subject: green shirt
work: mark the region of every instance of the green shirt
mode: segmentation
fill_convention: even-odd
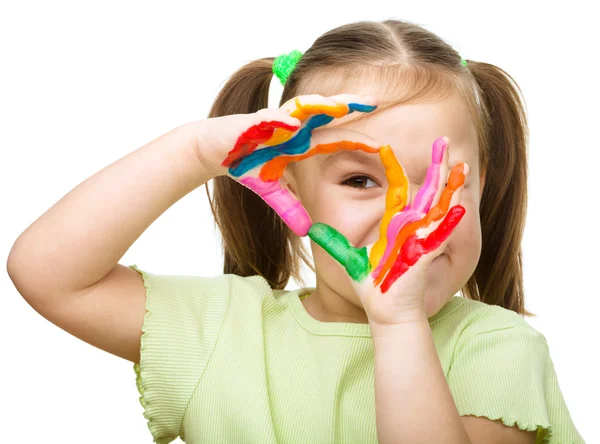
[[[213,443],[377,443],[374,384],[374,352],[368,324],[317,321],[306,311],[298,296],[314,289],[272,290],[264,278],[257,276],[243,278],[232,274],[209,277],[152,274],[129,265],[142,275],[146,290],[146,312],[143,323],[139,364],[134,364],[137,385],[149,430],[157,444],[169,443],[179,436],[188,444]],[[482,416],[527,430],[537,430],[537,443],[563,444],[584,442],[575,427],[561,393],[545,337],[513,311],[454,295],[429,321],[440,362],[460,415]]]

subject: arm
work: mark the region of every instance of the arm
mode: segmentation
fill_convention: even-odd
[[[117,263],[140,235],[167,209],[184,196],[211,178],[196,152],[196,139],[206,121],[197,121],[181,125],[111,164],[78,185],[28,227],[16,240],[9,254],[7,270],[17,290],[38,313],[67,332],[103,350],[134,362],[138,362],[142,321],[144,317],[146,296],[143,281],[137,272]]]
[[[445,444],[535,444],[537,432],[521,430],[517,427],[508,427],[498,420],[493,421],[485,417],[459,416],[457,409],[439,360],[427,318],[423,316],[412,321],[402,324],[383,326],[370,323],[375,355],[375,383],[376,417],[379,442],[383,444],[404,442],[417,443],[439,442],[442,436]]]
[[[91,286],[109,273],[134,242],[160,215],[181,198],[210,179],[209,175],[204,171],[194,150],[194,127],[203,122],[199,121],[186,124],[174,129],[109,165],[78,185],[28,227],[16,240],[9,255],[8,266],[11,277],[19,290],[24,289],[27,296],[35,299],[59,297],[63,295],[76,293]]]
[[[140,339],[145,311],[146,294],[143,280],[137,272],[117,263],[133,243],[160,215],[181,198],[216,175],[228,175],[256,192],[284,218],[293,211],[296,220],[303,213],[287,190],[272,185],[281,178],[282,168],[268,169],[265,177],[255,177],[256,167],[280,156],[294,154],[298,160],[318,153],[346,149],[378,150],[380,146],[373,147],[371,138],[357,132],[326,129],[313,141],[305,134],[333,119],[354,111],[369,112],[375,108],[374,98],[344,94],[327,98],[315,95],[297,97],[279,110],[261,109],[255,113],[226,115],[188,123],[174,129],[110,165],[83,182],[65,196],[22,233],[13,246],[8,259],[8,273],[18,291],[34,309],[56,325],[88,343],[137,363],[139,359]],[[309,220],[306,212],[304,222],[299,224],[293,219],[290,227],[300,234]],[[309,127],[300,126],[303,120]]]
[[[440,437],[444,436],[444,443],[453,444],[471,444],[455,405],[437,354],[428,320],[424,318],[403,324],[380,326],[370,323],[375,355],[375,393],[377,426],[379,442],[383,444],[404,442],[417,443],[439,442]]]

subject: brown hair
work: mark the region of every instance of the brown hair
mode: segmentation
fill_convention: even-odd
[[[306,51],[286,81],[280,103],[302,94],[319,94],[328,96],[348,91],[345,86],[362,80],[382,88],[378,110],[399,104],[426,98],[444,98],[457,91],[464,100],[478,132],[480,171],[487,173],[480,205],[482,252],[475,271],[461,291],[466,297],[511,310],[522,315],[535,316],[524,308],[521,242],[525,223],[527,196],[527,157],[528,131],[525,105],[519,94],[520,88],[507,72],[491,64],[467,60],[468,67],[463,66],[459,53],[439,37],[416,24],[396,20],[364,21],[347,24],[326,32]],[[299,270],[303,261],[314,271],[304,244],[257,194],[227,176],[221,176],[214,179],[212,200],[207,187],[211,208],[221,232],[224,252],[224,272],[243,276],[262,275],[274,289],[284,289],[291,276],[304,286]],[[220,91],[213,104],[209,117],[255,112],[268,106],[268,95],[274,58],[269,57],[250,62],[235,72]]]

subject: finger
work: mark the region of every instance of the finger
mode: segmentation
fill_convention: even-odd
[[[308,125],[308,118],[316,114],[324,114],[329,119],[346,115],[349,111],[347,106],[338,104],[335,100],[316,94],[311,95],[304,95],[295,97],[285,102],[279,109],[281,112],[285,113],[299,120],[302,128],[307,128],[306,131],[310,132],[314,125]],[[287,131],[286,129],[277,129],[270,140],[263,145],[266,147],[278,145],[289,140],[294,136],[294,132]]]
[[[449,237],[466,212],[465,207],[458,205],[451,208],[437,228],[433,231],[424,239],[419,239],[416,234],[411,235],[403,245],[398,259],[393,265],[390,271],[386,276],[381,285],[381,292],[385,293],[394,282],[400,277],[422,257],[441,247]]]
[[[449,138],[445,149],[443,149],[443,154],[439,170],[438,179],[437,184],[436,191],[429,205],[423,212],[429,212],[431,205],[437,205],[442,193],[446,186],[449,172],[448,160],[449,158]]]
[[[312,223],[311,219],[306,210],[301,203],[296,197],[287,187],[287,185],[283,187],[279,181],[266,182],[250,175],[248,175],[238,180],[238,181],[259,195],[268,205],[272,207],[294,233],[302,237],[307,235]]]
[[[464,163],[460,163],[453,167],[449,176],[447,185],[442,193],[438,204],[429,211],[425,217],[419,220],[405,224],[400,230],[389,255],[382,260],[383,265],[374,271],[374,284],[378,285],[389,271],[396,261],[404,242],[419,229],[427,227],[433,222],[438,220],[445,216],[448,211],[450,201],[455,191],[463,185],[465,180],[465,171],[468,175],[469,169],[468,165]],[[410,211],[406,214],[415,214]],[[401,213],[400,216],[406,213]]]
[[[371,95],[341,94],[331,96],[324,96],[316,94],[298,96],[286,101],[280,108],[291,116],[296,118],[303,122],[308,118],[319,114],[323,114],[335,118],[343,117],[350,112],[357,110],[364,112],[369,112],[375,109],[379,103],[376,97]]]
[[[374,279],[374,285],[378,285],[380,284],[395,262],[398,256],[401,247],[409,237],[415,233],[423,224],[421,215],[418,214],[414,211],[410,210],[407,212],[398,214],[392,221],[392,223],[398,218],[398,225],[401,225],[393,243],[389,243],[389,249],[386,253],[378,266],[374,271],[372,275]]]
[[[234,146],[229,152],[227,156],[221,165],[225,167],[232,168],[238,163],[240,159],[250,154],[256,149],[258,145],[263,144],[273,139],[275,131],[279,130],[292,135],[300,128],[300,122],[299,120],[284,113],[279,110],[263,109],[252,115],[251,123],[255,123],[245,130],[238,138]]]
[[[432,221],[436,221],[444,217],[447,212],[453,198],[456,192],[463,187],[466,178],[471,168],[465,163],[460,163],[453,167],[448,178],[447,184],[442,192],[438,202],[428,213],[424,220],[426,222],[425,226],[429,225]],[[460,199],[461,193],[457,193],[456,199]]]
[[[381,259],[376,262],[372,276],[377,283],[381,281],[376,279],[386,268],[386,263],[391,265],[392,261],[390,257],[393,253],[396,245],[401,243],[411,231],[407,229],[403,232],[401,231],[408,224],[420,221],[422,217],[422,215],[411,209],[394,215],[387,228],[387,242],[384,253]],[[400,240],[397,239],[401,232],[404,237]]]
[[[397,280],[417,262],[425,256],[428,263],[430,263],[440,254],[449,242],[451,234],[466,212],[465,208],[459,204],[464,186],[464,180],[452,195],[450,205],[452,205],[449,211],[445,213],[445,218],[439,223],[430,225],[410,235],[402,245],[400,252],[398,257],[381,283],[381,292],[385,293],[390,287]],[[425,238],[421,237],[423,232],[433,225],[437,225],[433,231],[430,231]],[[468,165],[464,164],[463,168],[464,176],[468,175],[469,171]],[[454,179],[458,176],[458,182],[460,182],[459,168],[454,170]],[[456,180],[452,180],[455,186]]]
[[[368,274],[370,269],[366,246],[358,249],[351,245],[345,236],[327,224],[319,223],[315,223],[309,228],[308,236],[346,269],[347,272],[354,281],[361,282]]]
[[[318,154],[329,154],[344,150],[359,150],[371,154],[378,153],[381,147],[381,143],[367,135],[357,131],[346,129],[323,129],[313,134],[312,140],[308,141],[305,146],[291,146],[295,143],[295,139],[287,144],[278,146],[279,155],[267,161],[261,169],[259,178],[266,181],[277,180],[282,176],[285,169],[290,163],[300,161]],[[281,154],[281,151],[285,152],[287,155]],[[302,142],[298,139],[298,143]]]
[[[449,211],[445,213],[445,217],[440,223],[432,224],[410,235],[402,245],[398,258],[394,263],[381,284],[381,290],[384,294],[393,283],[405,273],[411,267],[424,256],[427,258],[427,262],[431,263],[443,250],[449,242],[451,234],[466,212],[465,208],[459,204],[464,186],[464,180],[453,194],[450,203],[451,207]],[[432,232],[430,230],[425,238],[421,237],[424,230],[426,231],[430,226],[435,226]],[[464,164],[463,170],[465,177],[469,172],[468,164]],[[455,169],[455,176],[459,176],[456,172],[460,169]]]
[[[316,154],[325,154],[342,150],[360,150],[370,153],[378,153],[381,143],[363,133],[347,129],[326,129],[313,133],[305,128],[300,129],[293,138],[280,144],[259,149],[240,159],[238,163],[230,169],[229,173],[235,177],[240,177],[250,170],[266,163],[280,156],[289,155],[299,157],[273,163],[277,166],[277,171],[282,175],[282,166],[286,165],[291,161],[301,160]],[[263,180],[274,180],[274,175],[269,173],[268,177],[263,175]],[[302,157],[303,153],[308,155]]]
[[[388,239],[382,254],[380,254],[381,244],[375,252],[378,256],[373,255],[371,258],[371,264],[374,269],[373,276],[375,279],[381,272],[384,264],[392,253],[397,236],[402,227],[408,223],[420,219],[422,214],[428,212],[432,201],[438,200],[447,176],[448,142],[448,138],[444,137],[440,137],[434,141],[432,151],[432,163],[428,169],[424,185],[419,191],[413,203],[405,206],[402,214],[393,215],[392,223],[387,227],[387,233]]]
[[[388,239],[393,242],[397,231],[391,230],[389,233],[392,237],[388,237],[388,231],[390,222],[394,216],[405,208],[410,190],[409,182],[403,168],[396,158],[390,145],[383,145],[380,150],[380,155],[381,161],[385,168],[388,185],[388,189],[386,195],[386,209],[380,225],[380,235],[370,252],[370,259],[371,267],[374,268],[378,265],[385,251],[388,244]]]
[[[447,163],[447,151],[449,140],[445,135],[436,139],[433,144],[432,151],[432,161],[427,171],[424,185],[418,192],[411,207],[420,213],[428,213],[434,198],[437,195],[440,188],[440,179],[445,180],[445,175],[442,176],[440,169],[443,164]]]
[[[315,94],[298,96],[285,102],[280,108],[291,116],[297,118],[302,124],[302,129],[309,132],[330,123],[335,118],[340,118],[355,111],[364,112],[370,112],[376,109],[378,101],[374,96],[369,95],[341,94],[329,97]],[[288,133],[283,130],[276,132],[273,141],[269,142],[267,146],[282,142],[290,138]]]

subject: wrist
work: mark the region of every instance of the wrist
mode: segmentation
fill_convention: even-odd
[[[220,158],[219,151],[215,145],[214,134],[209,127],[212,119],[204,119],[189,122],[183,125],[185,131],[190,135],[191,139],[190,150],[194,156],[194,160],[200,169],[200,175],[207,176],[207,180],[222,175],[227,175],[229,168],[221,166],[222,160]]]
[[[414,332],[417,329],[425,328],[430,329],[428,318],[424,312],[407,313],[405,317],[399,319],[397,323],[393,323],[383,324],[369,320],[370,329],[373,340],[376,340],[389,338],[394,339],[400,336],[404,336],[410,332]]]

